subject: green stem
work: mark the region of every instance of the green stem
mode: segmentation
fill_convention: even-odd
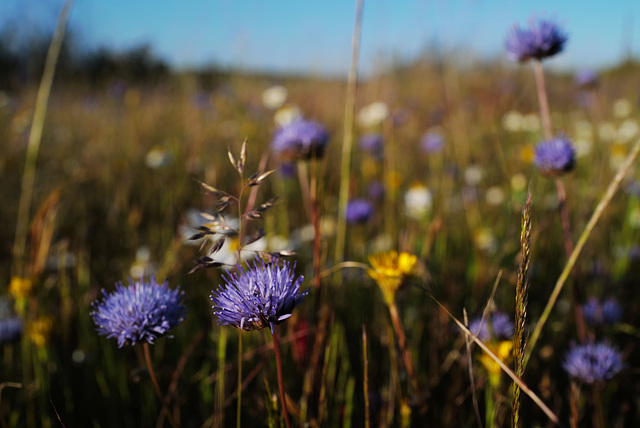
[[[67,0],[61,10],[52,40],[48,50],[43,74],[37,94],[33,120],[29,136],[18,209],[15,239],[13,249],[14,273],[20,276],[25,264],[25,250],[32,198],[35,180],[36,164],[47,110],[47,106],[59,54],[64,37],[69,14],[74,0]]]
[[[343,138],[340,182],[337,232],[334,258],[334,262],[338,263],[342,261],[344,255],[346,228],[346,208],[348,200],[353,140],[353,133],[355,109],[359,55],[360,34],[363,12],[363,0],[356,0],[356,5],[355,22],[352,40],[352,53],[350,70],[348,75],[347,92],[345,105]]]

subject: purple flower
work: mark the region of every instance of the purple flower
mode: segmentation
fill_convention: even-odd
[[[589,384],[610,379],[623,370],[625,366],[622,360],[622,356],[620,352],[605,342],[599,343],[589,343],[577,346],[573,346],[566,355],[563,367],[570,377],[585,383]]]
[[[366,134],[361,137],[359,141],[359,145],[360,149],[368,153],[373,156],[377,157],[381,157],[383,153],[383,137],[379,134]]]
[[[516,25],[507,38],[505,46],[509,57],[514,61],[525,62],[530,59],[534,59],[541,60],[561,52],[568,37],[560,27],[554,21],[542,19],[536,21],[532,19],[528,28],[522,28]]]
[[[275,154],[279,157],[292,160],[307,159],[314,157],[322,157],[329,139],[329,135],[325,127],[321,124],[317,122],[300,119],[282,126],[276,131],[271,146]]]
[[[507,340],[512,338],[514,334],[514,324],[509,316],[499,311],[496,311],[482,321],[481,317],[472,320],[469,326],[470,331],[477,335],[478,338],[483,341],[489,341],[493,339],[498,340]]]
[[[603,301],[600,301],[594,297],[591,297],[582,307],[584,317],[588,324],[593,325],[610,325],[615,324],[622,319],[622,309],[619,303],[614,299],[610,298]]]
[[[570,140],[565,136],[559,136],[551,140],[539,143],[535,148],[535,152],[533,161],[535,165],[542,174],[552,176],[556,176],[571,170],[574,166],[576,161],[575,156],[575,150]]]
[[[440,133],[433,131],[429,131],[423,135],[420,141],[420,146],[423,152],[428,154],[431,153],[437,153],[443,150],[444,144],[444,137]]]
[[[367,187],[367,191],[368,197],[372,200],[376,201],[380,201],[384,197],[385,191],[384,184],[380,181],[372,181]]]
[[[23,328],[22,320],[16,316],[5,318],[0,319],[0,344],[11,342],[15,341],[21,336]]]
[[[291,316],[294,308],[301,303],[309,291],[299,292],[303,280],[302,276],[295,277],[295,266],[285,261],[281,267],[273,263],[267,265],[263,260],[259,260],[247,269],[239,265],[237,273],[225,275],[225,283],[218,291],[214,291],[210,297],[213,303],[213,312],[216,316],[220,325],[230,325],[248,331],[262,329],[269,325],[273,333],[273,326],[282,322]]]
[[[173,290],[168,287],[168,283],[157,284],[152,277],[149,282],[137,281],[125,287],[122,283],[116,284],[116,291],[110,294],[103,290],[103,301],[94,301],[91,314],[99,334],[117,338],[119,348],[128,344],[134,345],[139,342],[154,343],[155,339],[166,334],[169,330],[183,321],[186,309],[182,302],[183,292],[178,288]]]
[[[346,208],[346,220],[348,224],[362,224],[367,222],[373,215],[373,208],[372,204],[368,201],[364,199],[354,199],[349,201]]]
[[[575,74],[574,81],[577,87],[581,89],[589,90],[597,88],[599,84],[599,76],[595,71],[591,70],[582,70]]]

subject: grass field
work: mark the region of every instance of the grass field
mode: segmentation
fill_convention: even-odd
[[[545,139],[532,66],[492,62],[462,65],[455,57],[429,58],[361,80],[356,98],[353,154],[349,176],[341,173],[347,83],[337,78],[175,73],[155,84],[133,84],[115,79],[100,86],[54,80],[34,169],[35,181],[23,256],[15,253],[16,225],[38,87],[34,84],[0,94],[0,242],[2,356],[0,420],[3,426],[130,427],[170,425],[152,384],[142,345],[121,347],[96,332],[91,306],[119,282],[154,279],[184,291],[185,319],[149,348],[156,376],[175,425],[190,427],[224,427],[237,425],[238,361],[242,362],[241,426],[283,426],[274,347],[269,328],[248,332],[217,324],[210,295],[222,285],[231,266],[207,268],[188,274],[205,253],[189,239],[217,208],[222,194],[209,193],[203,183],[242,198],[222,212],[229,225],[243,232],[228,234],[224,248],[211,257],[235,260],[244,238],[264,227],[264,236],[252,246],[264,252],[293,251],[288,256],[309,295],[275,331],[280,340],[284,387],[292,426],[356,427],[361,426],[510,426],[518,401],[521,426],[548,426],[550,419],[524,392],[516,399],[510,378],[456,325],[445,309],[459,320],[478,318],[487,309],[488,345],[558,417],[563,426],[634,426],[640,422],[638,359],[640,299],[635,288],[640,277],[640,185],[636,160],[631,164],[594,226],[587,223],[639,138],[639,67],[632,60],[600,74],[597,88],[579,88],[570,74],[546,73],[552,134],[565,133],[576,149],[575,168],[558,179],[540,174],[533,163],[535,144]],[[330,137],[324,157],[286,165],[269,149],[278,123],[297,112],[326,126]],[[597,340],[618,349],[625,367],[606,381],[574,382],[563,367],[572,345]],[[371,276],[371,255],[394,250],[416,256],[416,263],[399,276],[402,285],[387,298],[384,282]],[[362,222],[347,222],[343,257],[335,252],[340,226],[339,188],[346,181],[350,199],[365,198],[372,211]],[[255,171],[275,170],[261,185],[244,189],[227,153],[239,159],[243,141],[247,139],[244,184]],[[523,304],[527,308],[524,328],[499,341],[491,312],[503,312],[512,323]],[[613,319],[583,306],[592,298],[616,300]],[[240,214],[277,196],[281,198],[258,219],[237,221]],[[540,320],[564,269],[569,276],[545,323]],[[522,346],[539,325],[541,333],[524,371]],[[373,151],[358,145],[360,136],[379,133],[384,144]],[[589,235],[570,270],[566,231],[572,249],[586,230]],[[565,186],[568,229],[564,229],[557,194],[557,181]],[[277,84],[286,90],[286,100],[263,100],[265,91]],[[521,241],[525,203],[530,192],[531,208],[524,216],[531,236]],[[420,141],[428,131],[440,141],[424,147]],[[8,322],[18,317],[21,328],[11,336]],[[583,326],[577,321],[576,307],[583,307]]]

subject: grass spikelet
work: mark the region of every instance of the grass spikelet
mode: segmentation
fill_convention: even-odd
[[[514,341],[513,347],[515,367],[515,373],[520,379],[523,376],[525,367],[524,362],[524,354],[526,345],[525,328],[527,309],[529,283],[527,280],[527,275],[530,261],[531,239],[531,195],[529,192],[522,214],[520,248],[520,265],[517,278],[516,290]],[[513,385],[512,404],[512,427],[519,427],[520,392],[520,388],[515,381]]]

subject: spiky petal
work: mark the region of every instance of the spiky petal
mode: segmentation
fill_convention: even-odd
[[[116,291],[108,294],[103,290],[103,301],[94,301],[91,315],[97,327],[97,332],[110,338],[116,338],[119,347],[129,344],[134,345],[140,342],[154,343],[155,339],[166,334],[171,329],[184,320],[186,309],[182,302],[184,293],[178,288],[170,289],[167,282],[159,284],[152,277],[148,282],[136,281],[125,287],[122,283],[116,284]]]
[[[273,326],[282,322],[291,316],[294,308],[301,303],[309,291],[300,292],[303,276],[295,276],[295,266],[286,261],[280,266],[273,264],[266,264],[263,260],[258,260],[247,268],[238,265],[238,272],[225,275],[225,284],[212,293],[210,297],[213,303],[213,313],[217,316],[219,325],[230,325],[248,331],[261,329],[270,326],[273,333]]]

